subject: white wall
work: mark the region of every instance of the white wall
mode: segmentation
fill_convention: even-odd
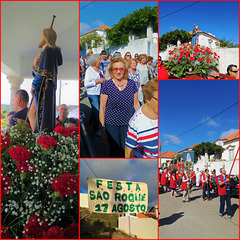
[[[88,201],[88,194],[86,194],[80,193],[80,207],[85,208],[89,208]]]
[[[151,218],[138,218],[134,216],[126,216],[122,217],[119,217],[118,220],[118,228],[122,231],[127,232],[125,233],[136,235],[140,238],[145,239],[157,239],[158,237],[158,221]]]
[[[198,44],[208,47],[214,50],[215,52],[215,48],[216,50],[217,44],[215,43],[219,43],[219,41],[215,40],[209,36],[203,33],[200,33],[199,37],[199,41]],[[212,41],[210,44],[209,39],[213,40]]]

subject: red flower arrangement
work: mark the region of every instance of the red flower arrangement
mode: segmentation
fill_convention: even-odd
[[[57,140],[56,140],[52,137],[47,136],[43,136],[37,139],[37,141],[38,144],[41,144],[41,146],[44,150],[45,149],[49,147],[51,147],[53,150],[54,146],[55,145],[57,144]]]
[[[66,239],[78,239],[78,234],[79,224],[77,223],[72,223],[71,225],[64,230],[64,235]]]
[[[3,198],[7,193],[9,189],[12,184],[12,183],[9,177],[7,176],[1,175],[1,198]]]
[[[2,135],[1,138],[1,147],[2,149],[6,149],[10,147],[8,146],[10,146],[12,142],[10,138],[5,134],[6,135]]]
[[[187,44],[183,43],[178,47],[173,49],[168,52],[169,56],[169,60],[166,66],[169,70],[175,72],[179,77],[181,76],[185,76],[187,72],[191,72],[195,74],[199,74],[204,75],[206,74],[206,70],[211,66],[217,67],[218,65],[219,60],[220,56],[219,56],[209,48],[207,47],[202,46],[198,45],[192,46],[191,44]]]
[[[54,178],[52,183],[51,186],[55,191],[55,192],[59,192],[59,197],[67,196],[71,196],[73,193],[78,191],[78,185],[79,185],[78,181],[78,177],[70,173],[64,173],[58,178]]]
[[[31,154],[28,150],[27,148],[20,146],[15,146],[17,147],[13,147],[9,150],[8,151],[10,158],[11,158],[17,162],[19,162],[26,161],[31,159]]]
[[[64,231],[58,226],[54,226],[50,228],[49,228],[47,232],[43,232],[42,238],[45,239],[63,239],[64,237]]]
[[[79,134],[79,128],[75,126],[71,126],[73,127],[69,127],[68,129],[70,132],[70,136],[73,136]]]
[[[22,238],[25,239],[33,238],[36,239],[42,239],[43,232],[47,232],[48,230],[48,224],[41,216],[35,215],[28,219],[28,223],[24,226],[23,233],[23,234]]]

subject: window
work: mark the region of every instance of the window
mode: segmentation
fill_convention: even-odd
[[[234,149],[232,148],[230,149],[229,150],[229,160],[233,160],[234,158]]]

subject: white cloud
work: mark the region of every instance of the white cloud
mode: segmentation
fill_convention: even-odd
[[[208,131],[207,134],[208,137],[211,138],[215,137],[216,133],[216,131],[212,130],[210,131]]]
[[[91,25],[98,27],[103,26],[101,25],[105,25],[104,22],[98,19],[97,18],[94,22],[93,21]]]
[[[229,136],[234,133],[238,131],[238,129],[230,129],[230,130],[223,132],[222,133],[220,137],[220,138],[224,138]]]
[[[205,116],[207,117],[202,118],[202,123],[208,120],[209,120],[208,122],[205,123],[209,126],[216,127],[220,125],[215,121],[212,119],[210,121],[209,119],[211,118],[209,116]]]
[[[163,134],[165,139],[168,139],[164,141],[165,144],[165,142],[169,143],[169,141],[172,141],[173,144],[179,144],[183,142],[177,137],[178,136],[167,134]]]
[[[81,34],[85,33],[91,29],[91,26],[89,24],[82,22],[80,22],[80,32]]]

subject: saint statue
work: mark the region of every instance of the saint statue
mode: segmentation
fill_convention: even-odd
[[[192,35],[193,36],[192,39],[192,46],[199,44],[198,43],[198,26],[195,25],[195,21],[194,24],[194,29]]]
[[[62,65],[62,56],[60,47],[56,46],[56,42],[57,36],[56,32],[52,28],[54,17],[50,28],[44,29],[39,40],[39,48],[42,48],[42,51],[37,56],[34,61],[33,68],[33,74],[34,78],[32,83],[31,92],[33,98],[31,104],[28,115],[28,117],[32,130],[36,133],[41,131],[45,131],[50,132],[54,130],[56,122],[56,88],[57,82],[58,66]]]

